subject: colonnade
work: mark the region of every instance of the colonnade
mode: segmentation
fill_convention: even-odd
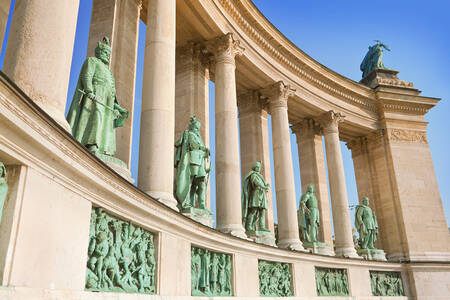
[[[266,179],[270,183],[270,168],[267,113],[272,116],[272,138],[279,238],[278,247],[300,250],[304,249],[299,237],[293,166],[290,139],[290,125],[288,117],[288,102],[294,91],[287,82],[279,81],[257,91],[250,91],[237,99],[235,69],[235,57],[242,54],[244,49],[232,34],[228,34],[194,45],[197,60],[206,55],[209,71],[214,75],[215,87],[215,144],[217,229],[236,236],[246,238],[241,215],[241,172],[247,172],[251,163],[262,160]],[[188,69],[189,72],[204,72],[195,83],[202,92],[193,97],[204,105],[189,106],[189,113],[176,109],[176,90],[179,84],[192,84],[193,81],[178,79],[176,68],[176,0],[147,0],[147,25],[145,52],[140,139],[138,187],[148,194],[176,210],[176,201],[173,195],[173,170],[174,144],[176,128],[175,122],[178,115],[201,114],[206,123],[207,117],[205,84],[208,78],[205,68]],[[4,71],[13,81],[64,128],[69,129],[64,117],[79,0],[52,1],[25,1],[17,0],[6,53]],[[296,134],[299,150],[303,192],[308,184],[315,184],[320,205],[321,219],[320,240],[332,244],[330,215],[322,143],[322,133],[325,141],[335,236],[336,255],[352,257],[357,256],[353,243],[343,165],[339,139],[339,123],[343,122],[344,116],[337,112],[329,111],[320,116],[312,117],[292,126],[292,130]],[[94,0],[94,9],[92,14],[90,44],[104,32],[111,35],[113,52],[111,65],[119,82],[118,87],[127,98],[125,107],[132,108],[135,74],[140,1],[124,2],[120,0]],[[131,126],[129,122],[122,133],[120,157],[129,164],[131,150]],[[273,210],[270,204],[267,214],[268,227],[273,231]],[[105,4],[112,2],[121,6],[121,15],[117,14],[117,7],[105,12]],[[109,22],[101,22],[96,18],[97,10],[102,10],[108,17]],[[131,39],[129,43],[124,43],[124,37]],[[241,153],[239,153],[239,138],[241,138]],[[240,122],[240,137],[238,126],[238,117]]]

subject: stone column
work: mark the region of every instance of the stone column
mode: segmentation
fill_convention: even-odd
[[[126,119],[124,125],[116,129],[117,145],[117,151],[115,156],[125,162],[130,169],[131,157],[132,135],[136,73],[137,51],[139,28],[139,21],[142,4],[142,0],[94,0],[93,3],[89,36],[87,56],[93,56],[98,43],[105,36],[110,37],[112,50],[110,66],[115,78],[117,97],[120,105],[129,111],[130,117]]]
[[[328,194],[328,187],[327,183],[323,147],[322,135],[319,134],[319,129],[313,119],[305,119],[291,127],[296,136],[297,140],[302,188],[302,193],[306,193],[308,185],[314,185],[317,199],[319,204],[320,218],[319,235],[317,240],[327,243],[333,250],[333,244],[331,224],[331,219]]]
[[[16,0],[5,57],[4,72],[33,100],[47,113],[64,128],[70,132],[70,128],[65,118],[65,110],[75,34],[79,2],[78,0],[57,1],[47,0],[34,1]]]
[[[281,81],[264,90],[263,94],[268,97],[269,110],[272,117],[272,140],[273,146],[274,168],[277,207],[278,227],[278,246],[282,248],[287,248],[297,250],[304,250],[299,237],[294,179],[294,175],[291,148],[287,105],[288,97],[294,92]]]
[[[250,170],[253,164],[257,161],[262,161],[261,172],[267,183],[271,184],[271,176],[268,125],[267,111],[264,110],[260,99],[260,93],[257,91],[252,91],[244,95],[238,97],[240,140],[241,166],[241,178],[243,179]],[[274,228],[272,194],[272,185],[266,195],[268,199],[268,207],[266,211],[266,227],[274,234]]]
[[[140,139],[139,166],[138,184],[139,188],[168,206],[176,210],[176,201],[173,195],[174,157],[174,134],[175,122],[174,118],[175,104],[175,48],[176,0],[148,0],[146,43],[144,65],[143,78]]]
[[[0,52],[1,50],[3,45],[5,34],[8,19],[11,2],[11,0],[0,0]]]
[[[239,46],[239,42],[234,40],[232,34],[229,33],[207,43],[207,48],[214,54],[215,66],[215,139],[216,143],[215,147],[216,155],[215,161],[216,171],[216,205],[217,227],[218,230],[240,237],[245,238],[246,236],[242,225],[240,167],[239,166],[239,148],[237,116],[236,82],[235,79],[235,56],[240,55],[244,50]]]
[[[333,221],[335,233],[335,252],[337,256],[352,257],[358,257],[353,242],[352,229],[346,187],[343,163],[339,137],[338,124],[344,121],[344,116],[340,113],[332,111],[323,114],[319,120],[323,131],[325,142],[326,154],[331,197],[333,216]]]
[[[201,124],[200,133],[205,144],[208,148],[210,147],[209,130],[209,65],[208,56],[203,54],[201,45],[192,43],[188,43],[187,45],[177,48],[176,53],[176,76],[175,83],[176,87],[175,94],[175,115],[176,119],[175,126],[175,139],[179,138],[184,130],[188,128],[190,116],[195,115]],[[206,195],[206,207],[210,210],[210,184],[208,184]]]

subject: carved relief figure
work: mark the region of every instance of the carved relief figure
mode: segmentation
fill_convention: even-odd
[[[313,185],[309,185],[306,193],[301,196],[300,201],[298,213],[298,217],[299,227],[301,228],[302,238],[303,242],[307,242],[312,243],[317,242],[318,233],[318,229],[320,225],[319,211],[318,206],[318,201],[315,195],[314,187]]]
[[[76,88],[69,111],[67,116],[67,120],[72,130],[72,134],[76,140],[85,146],[92,152],[99,155],[113,156],[116,151],[116,143],[115,128],[123,126],[124,121],[129,115],[128,111],[121,107],[118,102],[116,94],[114,78],[109,66],[111,50],[109,39],[105,36],[103,43],[99,42],[95,50],[95,57],[91,57],[87,58],[82,67]]]
[[[209,178],[210,168],[205,166],[210,154],[209,149],[204,144],[200,134],[200,128],[201,124],[197,121],[194,115],[190,120],[189,128],[183,132],[181,137],[175,143],[176,150],[175,155],[175,166],[176,170],[175,189],[175,196],[181,209],[187,209],[197,207],[201,209],[206,209],[206,190]]]
[[[7,174],[5,165],[1,162],[0,163],[0,221],[1,223],[3,211],[7,194],[8,190],[8,186],[6,182],[6,176]]]
[[[260,289],[260,296],[283,297],[289,296],[293,296],[291,274],[290,265],[286,263],[272,262],[263,260],[259,260],[258,265],[258,269]]]
[[[227,254],[214,252],[201,248],[191,247],[191,292],[192,296],[232,296],[231,283],[231,256]]]
[[[318,296],[345,296],[349,295],[348,282],[347,274],[345,269],[341,269],[323,268],[316,267],[315,271],[316,275],[316,287]]]
[[[264,178],[260,172],[261,168],[261,162],[257,162],[253,165],[252,170],[246,176],[243,183],[242,202],[242,223],[247,232],[252,232],[261,231],[270,232],[266,227],[266,218],[265,214],[268,204],[268,199],[266,194],[269,188],[269,184],[266,183]]]
[[[370,271],[371,287],[373,297],[374,296],[404,296],[404,291],[401,277],[401,273],[399,272]]]
[[[155,285],[155,277],[156,261],[154,255],[154,243],[152,234],[135,226],[129,222],[120,220],[108,215],[100,208],[94,208],[91,215],[90,236],[90,240],[88,250],[88,258],[86,276],[86,289],[93,291],[114,292],[124,292],[153,294],[156,292]]]

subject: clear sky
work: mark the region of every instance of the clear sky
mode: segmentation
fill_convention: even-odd
[[[337,72],[359,82],[361,75],[359,65],[369,46],[376,39],[381,40],[391,48],[392,52],[385,52],[384,59],[385,66],[400,71],[399,77],[404,80],[413,82],[415,87],[423,91],[423,95],[442,98],[437,107],[427,114],[426,118],[429,123],[428,136],[448,224],[450,217],[450,161],[448,149],[450,145],[448,117],[450,112],[450,62],[449,58],[450,38],[449,32],[450,26],[448,15],[450,11],[450,1],[444,0],[421,1],[417,0],[386,0],[372,1],[348,0],[344,1],[324,0],[307,1],[289,0],[278,1],[264,0],[254,0],[255,4],[269,20],[287,37],[302,50],[321,63]],[[92,0],[80,0],[80,5],[68,96],[70,103],[75,87],[79,71],[86,55]],[[132,171],[133,177],[137,178],[139,139],[140,107],[142,84],[143,53],[145,38],[145,26],[141,21],[139,41],[136,88],[136,103],[134,125]],[[342,148],[349,201],[351,205],[357,204],[357,193],[350,151],[342,143]],[[295,138],[292,134],[291,139],[296,186],[297,202],[301,193],[297,147]],[[210,83],[210,121],[212,161],[214,161],[214,85]],[[213,206],[214,212],[215,180],[213,172],[211,179]],[[2,66],[5,48],[4,44],[0,58],[0,66]]]

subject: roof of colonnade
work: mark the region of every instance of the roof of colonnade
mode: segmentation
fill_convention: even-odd
[[[205,41],[226,33],[231,32],[245,49],[244,54],[236,59],[236,71],[237,93],[241,94],[251,90],[260,89],[281,80],[290,85],[296,90],[295,94],[290,100],[288,106],[290,123],[298,123],[302,118],[317,116],[329,110],[334,110],[346,114],[346,121],[342,124],[340,132],[342,139],[347,140],[364,135],[378,127],[378,116],[374,90],[367,87],[333,71],[314,60],[291,42],[269,22],[250,0],[209,0],[193,1],[177,0],[177,46],[181,46],[190,41]],[[146,1],[144,1],[141,19],[146,20]]]

